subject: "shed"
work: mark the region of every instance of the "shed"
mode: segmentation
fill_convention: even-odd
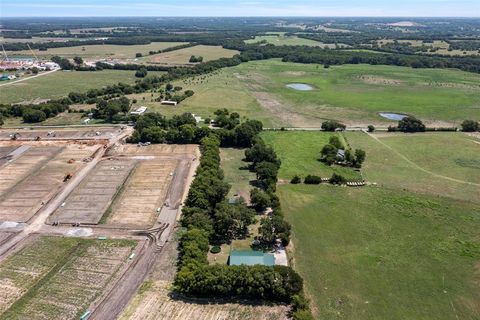
[[[275,259],[273,254],[250,250],[240,251],[234,250],[230,253],[228,265],[256,265],[275,266]]]
[[[341,149],[338,149],[337,154],[337,158],[339,158],[343,160],[345,160],[345,150]]]
[[[176,106],[177,104],[177,102],[175,101],[168,100],[165,100],[161,101],[161,104],[164,105],[169,105]]]

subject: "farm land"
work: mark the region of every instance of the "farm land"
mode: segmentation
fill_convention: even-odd
[[[239,53],[238,51],[234,50],[225,49],[219,46],[214,46],[198,45],[192,47],[171,51],[145,57],[141,59],[142,62],[148,64],[174,65],[178,65],[189,64],[189,60],[192,55],[197,56],[203,57],[203,61],[205,62],[222,58],[229,58]]]
[[[408,318],[426,318],[447,319],[458,317],[462,319],[476,319],[480,312],[474,301],[479,300],[478,281],[479,242],[476,230],[480,227],[480,211],[477,157],[479,140],[463,133],[429,133],[409,135],[403,134],[346,132],[344,136],[352,148],[361,148],[367,152],[367,159],[361,171],[363,176],[371,185],[360,188],[279,184],[278,191],[284,212],[293,229],[293,248],[290,253],[295,267],[305,279],[308,294],[315,316],[330,319],[355,318],[359,319]],[[292,143],[278,143],[292,134],[291,142],[315,134],[329,137],[327,133],[299,132],[267,132],[262,134],[265,141],[273,146],[282,160],[280,176],[291,170],[300,175],[312,172],[311,168],[292,166],[292,163],[309,163],[311,156],[300,148],[288,148]],[[392,306],[389,302],[392,298],[400,302]]]
[[[133,45],[129,46],[115,45],[90,45],[70,47],[50,48],[46,51],[33,50],[36,56],[48,58],[54,56],[60,56],[68,58],[72,58],[76,56],[79,56],[85,59],[103,59],[107,58],[112,59],[135,59],[136,53],[140,53],[143,55],[148,55],[150,51],[155,51],[162,50],[180,45],[187,44],[184,42],[153,42],[146,45]],[[23,51],[18,51],[8,52],[9,56],[30,56],[33,54],[28,50]]]
[[[258,43],[266,40],[266,43],[281,46],[281,45],[300,46],[316,46],[326,48],[335,48],[335,44],[324,44],[324,43],[312,40],[300,38],[296,36],[287,36],[281,33],[276,34],[269,34],[262,36],[257,36],[253,39],[246,40],[245,43],[249,44]]]
[[[149,101],[148,96],[145,105],[154,111],[169,115],[191,112],[204,117],[212,117],[215,110],[228,106],[230,110],[235,110],[247,118],[261,120],[266,127],[300,127],[319,128],[322,122],[328,119],[334,119],[343,122],[349,126],[359,126],[364,127],[370,124],[385,127],[396,123],[380,117],[379,112],[395,112],[415,116],[431,126],[458,126],[464,119],[478,116],[480,99],[479,88],[480,79],[479,75],[454,70],[432,69],[415,69],[389,66],[349,65],[335,66],[325,69],[320,65],[285,63],[275,60],[246,63],[198,78],[179,81],[178,85],[187,87],[195,92],[194,96],[184,101],[176,107],[163,106],[158,103]],[[306,83],[314,88],[310,91],[299,91],[284,87],[292,83]]]

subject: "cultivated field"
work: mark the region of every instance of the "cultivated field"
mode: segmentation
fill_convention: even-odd
[[[41,147],[37,147],[25,145],[21,147],[24,152],[17,158],[8,164],[0,168],[0,220],[9,221],[24,222],[28,220],[50,199],[59,191],[67,174],[74,174],[81,168],[83,164],[82,160],[89,157],[94,153],[98,146],[89,146],[77,144],[71,144],[58,147],[51,146]]]
[[[58,71],[42,76],[26,80],[21,82],[9,84],[1,88],[1,97],[2,103],[11,103],[31,101],[40,101],[46,99],[51,99],[65,97],[71,92],[76,92],[85,93],[88,89],[100,88],[109,85],[116,84],[120,82],[132,84],[136,79],[133,71],[105,70],[93,72],[83,72],[75,71],[71,72],[65,71]],[[155,72],[149,72],[149,75],[162,74]]]
[[[215,109],[226,107],[248,117],[262,120],[267,127],[275,126],[320,127],[321,123],[327,119],[341,120],[350,125],[366,125],[370,124],[387,125],[396,123],[379,117],[378,113],[384,111],[404,113],[420,118],[429,124],[447,126],[458,125],[465,119],[478,119],[480,100],[480,76],[473,73],[444,69],[416,69],[392,66],[350,65],[335,66],[325,69],[320,65],[285,63],[275,60],[244,63],[235,67],[225,69],[204,78],[178,83],[195,91],[195,95],[174,108],[161,106],[155,103],[146,103],[154,110],[167,115],[189,111],[204,117],[211,116]],[[291,83],[307,83],[315,88],[310,91],[299,91],[284,87]]]
[[[240,52],[233,50],[225,49],[220,46],[214,46],[198,45],[196,46],[182,49],[163,53],[143,58],[142,61],[146,63],[174,65],[178,64],[180,65],[189,63],[189,60],[192,55],[197,56],[202,56],[204,62],[215,60],[222,58],[228,58],[234,56]]]
[[[183,42],[155,42],[145,45],[90,45],[70,47],[52,48],[48,49],[48,51],[44,51],[34,50],[34,53],[39,57],[49,58],[56,55],[68,58],[72,58],[78,56],[88,59],[99,59],[103,58],[120,59],[131,59],[135,58],[136,53],[140,53],[144,55],[148,55],[149,51],[156,51],[161,50],[179,45],[187,44]],[[7,52],[8,55],[13,57],[18,56],[32,56],[31,52],[28,49],[23,51],[17,51]]]
[[[462,200],[480,202],[480,181],[478,153],[480,149],[480,140],[462,133],[425,133],[412,135],[379,133],[371,135],[360,133],[347,132],[345,134],[353,148],[360,148],[366,151],[367,159],[362,170],[364,177],[371,182],[375,182],[384,187],[391,188],[407,189],[417,193],[424,193],[449,197]]]
[[[288,221],[292,223],[295,267],[304,278],[307,291],[315,314],[320,319],[478,319],[480,315],[480,292],[478,286],[479,277],[480,241],[478,235],[480,227],[480,206],[467,201],[463,202],[435,196],[430,196],[378,187],[346,188],[328,186],[284,185],[278,188],[283,210]]]
[[[328,144],[330,137],[334,134],[315,131],[308,132],[296,131],[290,131],[272,132],[263,132],[261,136],[267,144],[273,147],[282,163],[279,173],[279,178],[289,182],[296,174],[302,177],[310,174],[319,176],[323,178],[330,178],[334,172],[348,179],[355,180],[361,180],[360,174],[350,168],[346,168],[338,166],[329,166],[319,161],[320,152],[324,145]],[[340,137],[344,137],[339,134],[335,134]]]
[[[158,281],[154,282],[147,282],[141,287],[120,318],[122,320],[147,320],[162,319],[181,320],[185,319],[198,320],[287,320],[286,314],[288,309],[286,306],[255,305],[238,303],[207,300],[186,300],[179,298],[172,297],[168,288],[170,283],[163,281]]]
[[[50,221],[57,221],[61,223],[70,223],[79,222],[85,224],[98,224],[103,215],[111,203],[113,199],[137,163],[135,160],[105,160],[98,163],[94,169],[69,196],[66,200],[64,205],[57,210],[50,219]]]
[[[122,240],[88,240],[76,238],[42,237],[32,239],[26,247],[0,264],[0,315],[2,319],[71,319],[78,318],[87,308],[92,301],[97,298],[119,270],[126,263],[127,258],[135,247],[137,242]]]

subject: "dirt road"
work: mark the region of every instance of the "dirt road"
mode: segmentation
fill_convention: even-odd
[[[25,78],[24,78],[3,84],[0,85],[0,87],[6,86],[14,84],[28,80],[39,77],[47,75],[55,72],[61,70],[59,69],[56,69],[49,71],[42,73],[41,73],[37,75]]]

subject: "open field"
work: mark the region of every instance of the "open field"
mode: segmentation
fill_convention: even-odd
[[[324,43],[312,40],[300,38],[296,36],[286,36],[282,34],[274,35],[257,36],[253,39],[246,40],[245,42],[249,44],[256,43],[263,41],[265,41],[269,44],[277,45],[280,46],[284,45],[289,46],[316,46],[324,48],[335,48],[335,44],[324,44]]]
[[[458,125],[465,119],[477,119],[480,114],[480,75],[450,69],[416,69],[392,66],[350,65],[335,66],[325,69],[321,65],[285,63],[278,60],[268,60],[245,63],[235,67],[227,68],[201,79],[179,82],[177,84],[195,91],[195,95],[184,101],[177,107],[162,106],[158,103],[152,102],[144,103],[152,110],[168,115],[186,112],[192,112],[203,117],[211,116],[216,109],[227,107],[238,112],[243,116],[263,121],[266,127],[294,126],[299,127],[320,127],[321,123],[327,119],[343,120],[347,125],[364,125],[373,124],[385,126],[396,123],[379,117],[378,112],[386,111],[410,114],[419,118],[432,125]],[[298,91],[284,87],[291,83],[305,83],[314,86],[314,91]]]
[[[11,135],[15,133],[17,134],[17,141],[34,141],[39,136],[41,141],[76,140],[106,140],[122,132],[120,127],[97,126],[97,127],[57,128],[29,128],[27,127],[7,129],[0,129],[0,141],[10,141],[5,145],[11,145],[16,146],[17,143],[11,141]]]
[[[29,147],[25,145],[20,148],[26,149],[19,157],[0,169],[1,182],[0,193],[0,220],[7,221],[24,222],[28,220],[49,200],[59,191],[64,181],[64,177],[68,174],[74,175],[83,165],[82,159],[89,157],[94,153],[98,146],[89,146],[77,144],[71,144],[59,147]]]
[[[202,56],[204,62],[215,60],[222,58],[228,58],[234,56],[240,52],[233,50],[225,49],[220,46],[214,46],[198,45],[196,46],[172,51],[150,56],[143,58],[142,61],[146,63],[161,64],[170,64],[177,65],[188,64],[189,60],[192,55],[197,56]]]
[[[74,40],[78,40],[78,39],[71,37],[43,37],[21,38],[8,38],[0,37],[0,43],[39,43],[58,42],[62,42]],[[32,53],[28,53],[29,55]]]
[[[147,56],[150,51],[156,51],[161,50],[179,45],[186,44],[185,42],[153,42],[146,45],[90,45],[70,47],[50,48],[46,51],[33,50],[36,56],[41,57],[48,58],[56,55],[68,58],[72,58],[76,56],[79,56],[85,59],[89,59],[93,58],[98,59],[104,58],[119,59],[134,59],[137,52]],[[7,52],[8,55],[13,57],[18,56],[31,56],[32,54],[28,49],[23,51],[17,51]]]
[[[362,169],[363,175],[367,180],[389,188],[407,189],[417,193],[424,193],[449,197],[462,200],[480,202],[480,172],[478,160],[478,155],[480,148],[480,144],[474,142],[479,140],[462,133],[426,133],[409,135],[405,134],[395,134],[379,133],[371,135],[360,133],[347,132],[345,135],[353,148],[360,148],[366,151],[367,159]]]
[[[57,221],[61,223],[70,223],[79,222],[85,224],[98,224],[104,213],[110,205],[113,199],[135,166],[136,160],[104,160],[96,165],[94,169],[69,196],[66,200],[64,205],[58,209],[51,218],[51,221]]]
[[[409,43],[413,47],[419,47],[424,46],[430,48],[435,48],[439,50],[431,52],[426,52],[423,54],[436,54],[452,56],[480,55],[480,53],[476,50],[449,50],[450,46],[448,42],[441,40],[434,40],[431,42],[425,42],[421,40],[397,40],[397,42],[401,44],[405,44]],[[380,45],[391,43],[395,41],[392,39],[383,39],[376,42]]]
[[[278,191],[287,220],[292,223],[295,258],[295,268],[304,277],[307,291],[317,318],[324,319],[478,319],[480,315],[480,291],[478,287],[479,280],[480,240],[477,233],[480,228],[480,208],[477,204],[389,189],[368,187],[355,189],[328,186],[282,185]]]
[[[360,174],[352,169],[338,166],[329,166],[319,161],[320,151],[328,142],[330,137],[337,134],[314,131],[310,132],[294,131],[278,131],[276,132],[273,131],[269,132],[263,132],[261,136],[267,144],[273,147],[282,163],[279,173],[279,178],[290,181],[296,174],[304,178],[307,174],[316,175],[325,178],[330,178],[333,173],[340,174],[348,179],[355,180],[361,180]]]
[[[231,185],[231,188],[228,196],[231,197],[237,194],[241,196],[246,200],[249,201],[250,195],[250,190],[252,187],[251,182],[255,181],[256,177],[255,173],[250,171],[248,168],[249,163],[242,161],[245,157],[245,149],[227,148],[222,148],[220,152],[222,168],[225,174],[224,180]]]
[[[84,240],[77,238],[41,237],[31,241],[26,247],[0,264],[0,285],[3,289],[1,299],[0,310],[2,319],[19,319],[28,317],[30,319],[69,319],[78,318],[87,308],[92,301],[97,297],[126,262],[129,255],[136,246],[136,242],[123,240]]]
[[[35,101],[47,99],[60,98],[66,96],[71,92],[79,92],[83,93],[90,89],[103,87],[121,82],[130,84],[135,82],[135,71],[103,70],[104,71],[86,72],[75,71],[71,72],[65,71],[57,71],[44,76],[30,79],[17,83],[10,84],[1,88],[1,97],[2,103],[13,103],[25,101]],[[149,75],[162,74],[155,72],[149,72]]]
[[[162,319],[181,320],[185,319],[196,320],[282,320],[287,319],[286,315],[288,308],[282,305],[255,305],[238,303],[207,300],[188,300],[170,296],[168,288],[170,283],[163,281],[159,281],[153,282],[145,282],[136,295],[124,311],[120,318],[122,320],[147,320]]]

